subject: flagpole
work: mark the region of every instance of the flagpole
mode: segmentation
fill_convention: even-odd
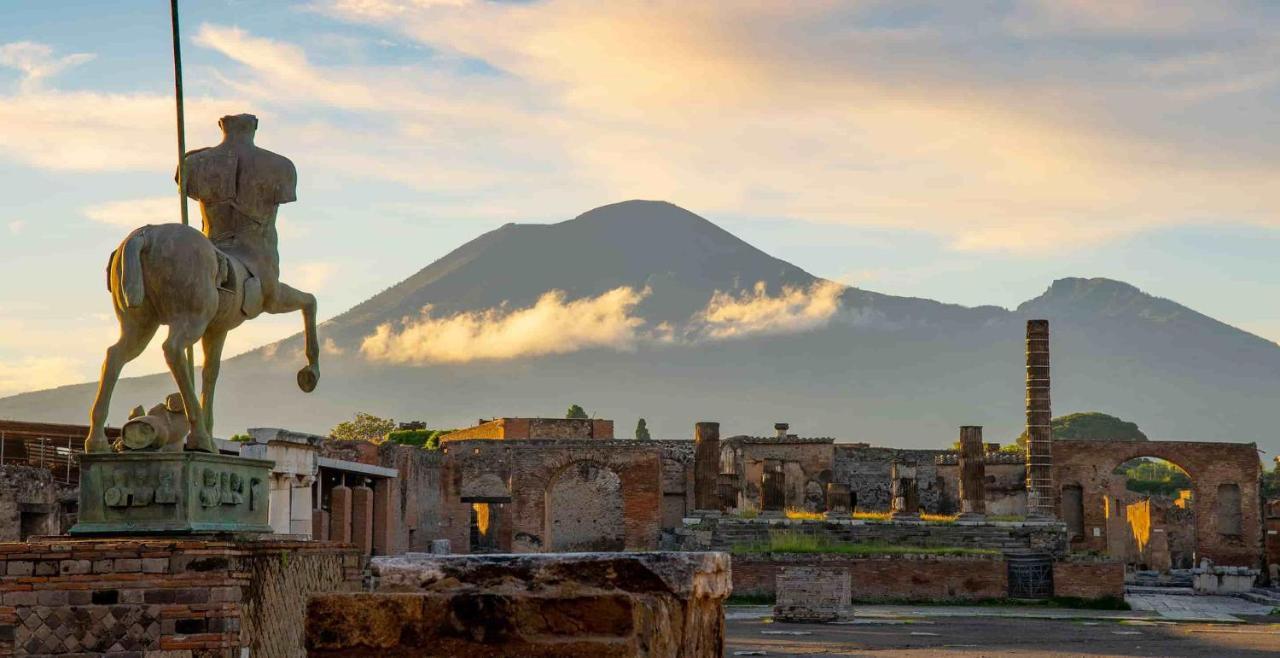
[[[181,222],[185,226],[189,225],[189,219],[184,168],[185,152],[185,125],[180,38],[178,0],[171,0],[171,16],[174,70],[178,159],[177,172],[177,182],[180,205]],[[186,356],[189,375],[194,382],[194,347],[187,347]]]

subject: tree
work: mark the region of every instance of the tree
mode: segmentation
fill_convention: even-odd
[[[242,433],[238,433],[231,436],[229,440],[233,442],[244,443],[250,443],[254,440],[250,435]]]
[[[1264,500],[1268,500],[1280,498],[1280,460],[1277,460],[1272,470],[1268,472],[1264,467],[1262,476],[1261,489],[1261,493]]]
[[[1071,414],[1052,419],[1051,424],[1054,439],[1096,440],[1105,441],[1148,441],[1147,436],[1141,431],[1136,423],[1125,421],[1117,417],[1098,412],[1084,412]],[[1025,430],[1016,440],[1017,445],[1025,448],[1027,436]]]
[[[650,440],[651,436],[647,426],[646,420],[643,418],[639,418],[635,431],[635,438],[639,440]]]
[[[341,422],[330,430],[330,435],[333,439],[342,440],[359,440],[380,443],[384,441],[387,434],[396,429],[396,424],[394,420],[381,418],[365,412],[357,412],[353,420]]]
[[[566,413],[566,419],[588,419],[589,417],[586,411],[578,404],[571,404]]]

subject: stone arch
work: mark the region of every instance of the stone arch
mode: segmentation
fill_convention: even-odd
[[[626,535],[623,494],[620,475],[608,465],[592,459],[581,459],[561,466],[548,477],[544,497],[544,537],[548,550],[555,552],[618,551],[625,549]]]
[[[1116,486],[1119,476],[1112,472],[1126,462],[1145,457],[1156,458],[1173,464],[1190,478],[1194,513],[1187,513],[1186,525],[1194,529],[1193,541],[1196,558],[1207,557],[1217,563],[1239,566],[1256,566],[1261,564],[1261,516],[1258,510],[1260,497],[1258,484],[1261,468],[1255,444],[1168,441],[1118,442],[1075,440],[1055,440],[1053,446],[1054,480],[1059,498],[1061,519],[1070,513],[1061,507],[1064,489],[1080,486],[1083,511],[1083,536],[1072,538],[1073,550],[1106,550],[1108,539],[1104,530],[1107,526],[1107,515],[1116,510],[1109,508],[1107,491]],[[1223,533],[1222,529],[1235,527],[1234,519],[1219,520],[1223,506],[1239,509],[1239,534]],[[1227,498],[1220,504],[1219,496]]]

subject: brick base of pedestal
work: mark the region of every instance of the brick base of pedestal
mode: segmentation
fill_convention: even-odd
[[[457,657],[506,656],[570,658],[608,656],[688,657],[721,657],[723,650],[724,619],[723,602],[730,592],[729,557],[722,553],[606,553],[457,556],[414,555],[394,558],[374,558],[371,567],[378,585],[374,593],[314,595],[309,604],[306,629],[308,657],[391,658],[432,655]]]
[[[354,547],[323,542],[285,541],[233,541],[186,538],[182,539],[52,539],[21,543],[0,543],[0,656],[104,656],[114,658],[204,658],[239,657],[243,647],[253,655],[301,656],[305,600],[313,592],[356,589],[363,564]]]

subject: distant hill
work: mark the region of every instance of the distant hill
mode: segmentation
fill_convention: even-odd
[[[961,306],[835,286],[748,244],[705,219],[666,202],[630,201],[595,209],[571,220],[549,225],[509,224],[481,236],[321,326],[329,346],[318,391],[305,396],[291,383],[300,361],[297,336],[237,357],[224,364],[216,433],[226,436],[250,426],[277,425],[320,433],[359,410],[399,419],[421,419],[437,427],[464,427],[483,416],[557,415],[572,401],[629,429],[643,416],[655,438],[689,438],[696,420],[720,420],[728,434],[766,434],[775,421],[790,421],[794,432],[888,445],[934,447],[951,445],[961,425],[985,425],[988,437],[1015,436],[1023,429],[1024,320],[1041,317],[1051,320],[1055,409],[1104,409],[1137,421],[1152,438],[1253,441],[1280,449],[1273,431],[1273,400],[1280,399],[1280,346],[1124,283],[1105,279],[1062,278],[1016,309]],[[92,383],[0,398],[0,417],[82,423],[93,391]],[[121,381],[110,420],[119,424],[133,404],[152,404],[174,388],[167,374]],[[397,358],[369,359],[360,346],[384,324],[383,351]],[[428,331],[414,324],[429,305]],[[713,297],[722,303],[716,314],[706,312]],[[543,299],[550,290],[564,291],[560,298]],[[635,294],[606,296],[621,287]]]

